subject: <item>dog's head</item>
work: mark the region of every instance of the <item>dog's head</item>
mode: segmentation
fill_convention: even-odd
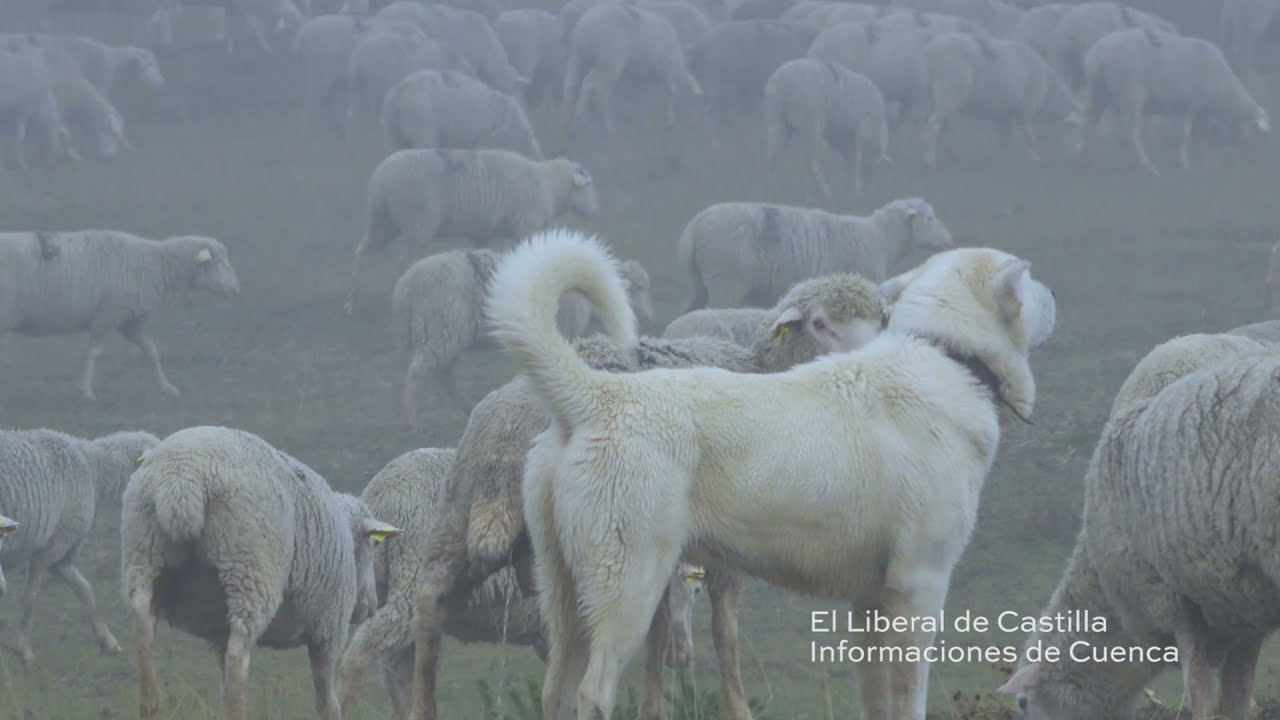
[[[882,283],[879,288],[889,312],[887,331],[914,335],[939,343],[954,354],[976,357],[994,373],[1000,384],[1002,424],[1018,416],[1029,417],[1034,403],[1034,382],[1028,362],[1029,350],[1050,338],[1056,324],[1056,303],[1051,289],[1031,277],[1029,261],[992,248],[961,248],[937,253],[917,267]]]

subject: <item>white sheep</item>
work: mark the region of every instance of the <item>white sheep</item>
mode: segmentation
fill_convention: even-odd
[[[1034,128],[1035,120],[1042,112],[1052,92],[1070,100],[1056,119],[1062,122],[1075,109],[1074,101],[1054,70],[1034,48],[1022,42],[960,33],[945,33],[934,36],[924,48],[921,70],[931,102],[924,138],[926,164],[935,166],[940,135],[953,117],[960,115],[977,116],[1001,124],[1009,137],[1015,128],[1020,131],[1032,160],[1039,160]]]
[[[533,8],[518,8],[502,12],[493,22],[493,29],[503,46],[509,61],[518,74],[528,80],[522,99],[531,106],[537,106],[546,97],[554,101],[558,99],[567,55],[567,46],[558,17],[544,10]]]
[[[7,517],[0,515],[0,551],[3,547],[3,541],[5,536],[12,533],[20,527],[20,523]],[[2,564],[0,564],[0,599],[3,599],[6,589],[6,582],[4,577]]]
[[[687,51],[692,45],[710,30],[713,24],[704,11],[695,4],[686,0],[641,0],[642,6],[665,18],[672,26],[680,40],[683,49]]]
[[[1014,40],[1028,44],[1042,54],[1048,61],[1051,46],[1054,40],[1054,30],[1060,20],[1074,6],[1068,3],[1051,2],[1030,8],[1024,13],[1016,24],[1005,35],[1006,39]]]
[[[30,337],[89,333],[89,345],[79,389],[86,399],[94,399],[95,364],[107,336],[115,330],[139,348],[149,360],[160,387],[173,397],[179,394],[164,373],[156,345],[146,326],[147,320],[171,295],[191,290],[205,290],[224,297],[239,293],[239,282],[224,245],[211,237],[179,236],[157,241],[118,231],[88,230],[62,233],[0,232],[0,333],[13,332]]]
[[[1227,62],[1221,51],[1209,41],[1142,28],[1133,28],[1112,33],[1097,41],[1085,56],[1086,87],[1083,116],[1070,142],[1073,153],[1080,153],[1093,138],[1103,113],[1108,110],[1115,112],[1127,132],[1141,166],[1154,175],[1159,174],[1147,155],[1143,142],[1142,123],[1147,114],[1173,115],[1182,118],[1179,164],[1184,168],[1190,167],[1190,144],[1195,122],[1218,120],[1234,130],[1270,133],[1269,114],[1251,95]]]
[[[325,720],[341,720],[335,683],[336,667],[351,625],[367,619],[377,606],[372,557],[375,543],[399,534],[400,530],[377,519],[360,499],[333,491],[318,473],[251,433],[222,427],[195,427],[178,431],[147,452],[123,493],[122,531],[122,592],[134,615],[142,718],[161,715],[161,689],[151,652],[157,618],[212,644],[220,656],[222,709],[227,720],[247,720],[247,687],[250,653],[255,646],[277,648],[308,647],[318,709]]]
[[[572,129],[594,99],[606,129],[611,133],[616,127],[611,98],[625,71],[656,74],[666,86],[668,93],[666,120],[668,126],[674,125],[676,99],[682,87],[697,97],[704,92],[687,67],[681,40],[675,29],[665,17],[641,4],[610,1],[594,5],[585,11],[572,30],[561,98],[561,123]]]
[[[458,444],[456,460],[446,493],[450,499],[423,555],[432,558],[418,597],[419,619],[415,700],[421,720],[435,718],[434,687],[440,652],[439,632],[455,608],[483,579],[509,565],[524,566],[531,559],[522,506],[521,484],[531,440],[548,427],[549,418],[526,376],[520,376],[485,396],[473,409]],[[775,304],[746,347],[711,337],[670,340],[643,338],[634,349],[623,349],[600,335],[573,341],[578,353],[594,368],[615,372],[637,372],[649,369],[706,366],[746,373],[779,372],[824,353],[833,335],[853,345],[865,341],[880,328],[884,307],[873,284],[857,275],[846,275],[825,293],[829,303]],[[734,576],[711,564],[707,567],[707,585],[712,605],[712,630],[720,669],[725,716],[732,718],[750,718],[738,664],[736,607],[740,588]],[[659,717],[662,699],[659,675],[647,672],[641,718]],[[661,665],[650,661],[646,667],[657,669]],[[651,653],[661,649],[650,642]]]
[[[0,507],[23,518],[21,531],[12,534],[0,550],[0,559],[11,572],[21,570],[26,574],[16,646],[24,662],[32,662],[31,634],[38,593],[47,575],[55,575],[71,589],[83,606],[101,653],[114,656],[121,649],[99,612],[91,585],[75,565],[79,548],[88,540],[99,508],[118,506],[126,484],[141,455],[160,441],[147,432],[118,432],[89,441],[52,430],[38,429],[19,431],[0,431]]]
[[[892,0],[891,7],[909,9],[966,18],[978,23],[995,35],[1005,35],[1015,27],[1025,14],[1025,10],[1002,0]]]
[[[98,154],[104,157],[114,157],[121,149],[130,149],[130,144],[124,132],[123,120],[120,114],[103,93],[94,86],[81,70],[80,61],[69,51],[46,41],[44,56],[61,117],[70,126],[81,130],[91,139]]]
[[[714,337],[746,346],[750,344],[758,327],[768,316],[770,310],[762,308],[744,307],[740,308],[702,308],[685,313],[672,320],[665,328],[662,335],[662,339],[679,339],[695,337]]]
[[[549,226],[558,218],[571,212],[590,220],[599,213],[599,204],[591,174],[582,165],[565,158],[536,161],[506,150],[407,149],[395,152],[382,160],[372,173],[368,183],[365,231],[354,253],[351,285],[344,311],[349,316],[354,312],[365,257],[386,247],[391,241],[401,236],[426,248],[436,237],[469,238],[475,244],[486,244],[506,238],[512,241]]]
[[[1043,719],[1130,717],[1145,685],[1171,665],[1180,666],[1190,717],[1247,720],[1258,657],[1265,639],[1280,625],[1280,574],[1275,529],[1280,519],[1274,488],[1280,450],[1274,430],[1280,417],[1280,357],[1270,350],[1218,358],[1210,356],[1153,396],[1121,407],[1104,428],[1086,471],[1083,522],[1074,550],[1042,616],[1075,618],[1063,626],[1030,635],[1028,643],[1059,654],[1024,662],[1000,689],[1015,695],[1025,717]],[[1215,674],[1220,677],[1220,696],[1214,703]],[[1088,660],[1108,653],[1107,663]]]
[[[342,136],[346,131],[343,115],[346,107],[347,69],[351,53],[359,37],[372,24],[359,15],[347,14],[330,14],[309,18],[299,29],[294,41],[293,49],[301,64],[303,93],[303,120],[305,129],[309,129],[312,119],[318,115]]]
[[[1124,3],[1108,1],[1091,1],[1075,4],[1061,16],[1048,37],[1048,45],[1045,49],[1045,57],[1058,71],[1072,90],[1082,89],[1085,83],[1085,56],[1097,41],[1112,32],[1132,28],[1147,29],[1174,34],[1178,32],[1176,26],[1164,19],[1151,13],[1135,9]]]
[[[429,5],[401,0],[386,5],[374,18],[398,19],[415,24],[432,38],[449,44],[465,57],[470,66],[474,67],[477,77],[495,89],[511,95],[519,95],[528,81],[512,67],[503,46],[486,17],[479,13],[438,4]]]
[[[416,614],[414,607],[418,583],[431,558],[422,555],[447,500],[445,488],[456,455],[453,448],[423,448],[404,453],[385,465],[369,482],[360,496],[374,515],[404,531],[398,542],[378,547],[373,558],[379,606],[370,619],[357,627],[341,663],[340,705],[348,716],[352,713],[364,673],[377,660],[397,720],[405,718],[412,704],[411,691]],[[489,577],[471,593],[464,609],[448,618],[442,632],[465,643],[483,642],[530,647],[545,661],[546,641],[536,599],[525,596],[515,569],[508,567]],[[669,581],[670,635],[666,639],[675,667],[683,667],[692,656],[691,616],[695,597],[702,588],[696,569],[683,563]]]
[[[1254,72],[1255,57],[1260,40],[1280,11],[1280,3],[1276,0],[1223,0],[1220,18],[1219,46],[1228,57],[1232,60],[1241,76],[1248,77]]]
[[[121,79],[133,79],[153,89],[161,89],[166,85],[154,52],[144,48],[132,46],[112,46],[91,38],[77,35],[49,35],[41,38],[46,45],[62,49],[74,57],[82,74],[103,96],[108,96]]]
[[[553,421],[528,452],[522,495],[542,613],[551,643],[542,702],[545,717],[611,717],[621,672],[645,635],[637,619],[652,616],[660,598],[659,582],[687,552],[691,560],[711,559],[790,589],[841,598],[887,617],[940,617],[951,576],[976,523],[980,491],[995,459],[1004,427],[1031,412],[1036,393],[1028,352],[1052,335],[1056,312],[1051,290],[1031,277],[1027,260],[989,248],[963,248],[933,255],[923,265],[880,286],[892,309],[888,329],[857,350],[838,335],[819,336],[831,354],[780,373],[742,374],[704,366],[635,374],[593,370],[554,328],[554,299],[571,287],[585,294],[605,320],[611,340],[630,352],[639,341],[608,249],[577,233],[538,233],[512,251],[494,273],[487,312],[495,338],[520,363]],[[924,720],[929,661],[901,650],[932,645],[935,629],[915,625],[858,637],[874,663],[863,674],[862,716]],[[876,647],[898,648],[875,663]]]
[[[453,373],[455,363],[465,350],[488,346],[483,328],[483,309],[489,281],[500,256],[496,251],[485,249],[447,251],[422,258],[409,267],[395,284],[392,294],[392,309],[401,347],[411,353],[403,391],[403,418],[416,428],[418,420],[418,400],[424,380],[430,377],[443,389],[458,409],[469,410],[471,406],[462,395]],[[560,329],[571,339],[586,334],[591,325],[592,315],[589,304],[579,294],[569,294],[560,300]],[[624,277],[634,311],[652,320],[649,274],[634,260],[625,264]]]
[[[1182,377],[1202,367],[1227,359],[1236,358],[1265,349],[1267,343],[1234,332],[1219,334],[1194,334],[1178,337],[1156,346],[1137,363],[1116,394],[1109,417],[1113,418],[1133,403],[1156,396],[1161,390]]]
[[[1269,345],[1280,344],[1280,320],[1268,320],[1259,322],[1248,324],[1230,330],[1225,334],[1239,335],[1250,338]]]
[[[856,193],[862,193],[864,170],[864,146],[870,145],[876,154],[872,161],[890,164],[888,123],[884,97],[874,82],[866,76],[831,62],[807,57],[788,61],[777,69],[766,84],[764,97],[765,151],[771,174],[776,174],[780,154],[794,136],[806,150],[809,168],[818,187],[824,196],[830,200],[831,190],[822,168],[824,144],[830,144],[843,158],[846,170],[853,180]]]
[[[856,272],[876,282],[886,279],[897,264],[913,251],[939,251],[953,246],[951,234],[927,201],[919,198],[902,198],[887,203],[866,216],[837,214],[814,208],[743,202],[719,203],[704,208],[685,226],[677,245],[678,264],[691,275],[695,291],[686,312],[704,307],[766,306],[771,304],[795,283],[816,276],[839,272]]]
[[[55,145],[51,145],[71,160],[79,158],[73,147],[56,98],[46,59],[48,53],[33,37],[9,36],[0,40],[0,129],[6,130],[11,151],[19,167],[23,169],[28,168],[24,147],[28,132],[33,126],[46,138],[53,138]]]
[[[928,93],[921,67],[925,46],[938,32],[934,29],[915,26],[886,31],[877,20],[860,23],[844,23],[827,28],[815,37],[807,52],[809,57],[832,62],[864,75],[876,84],[887,104],[892,104],[897,124],[903,123],[910,114],[928,108]]]
[[[376,118],[382,109],[387,95],[396,84],[416,71],[427,69],[459,70],[470,73],[471,67],[461,53],[448,43],[430,37],[416,26],[402,22],[384,22],[362,33],[357,39],[347,60],[346,83],[348,98],[347,126],[352,124],[359,111]]]
[[[511,150],[534,160],[544,160],[541,146],[520,102],[514,97],[493,89],[481,81],[459,72],[440,70],[420,70],[403,78],[386,93],[381,114],[381,122],[387,147],[390,152],[410,148],[454,148],[469,149],[492,148]]]
[[[936,32],[956,32],[977,35],[989,35],[987,28],[981,24],[967,18],[946,14],[920,11],[907,8],[895,8],[891,6],[886,14],[875,21],[881,32],[888,34],[915,28],[920,28]]]
[[[227,15],[237,15],[243,18],[255,41],[263,52],[272,54],[272,48],[266,37],[266,29],[270,27],[280,30],[296,31],[307,18],[292,0],[225,0],[223,4]],[[161,44],[168,46],[173,44],[172,31],[173,18],[185,12],[184,0],[160,0],[159,6],[149,23],[159,31]],[[221,34],[228,54],[236,53],[235,35],[225,30],[225,19]]]

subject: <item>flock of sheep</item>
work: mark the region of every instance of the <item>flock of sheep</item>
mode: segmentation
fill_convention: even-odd
[[[29,662],[36,595],[46,572],[68,583],[84,606],[102,653],[121,651],[74,560],[102,506],[121,504],[122,586],[134,616],[142,717],[157,717],[164,704],[152,651],[157,619],[211,643],[220,656],[224,716],[246,719],[249,658],[253,647],[308,648],[319,714],[329,720],[349,715],[370,667],[380,670],[397,718],[433,719],[442,637],[530,645],[548,665],[543,710],[559,720],[611,717],[621,668],[645,646],[644,719],[663,718],[662,669],[690,662],[692,600],[707,587],[726,718],[750,719],[736,646],[738,574],[907,616],[939,611],[976,519],[978,497],[1006,425],[1030,419],[1036,390],[1027,355],[1054,332],[1056,301],[1023,259],[992,248],[962,248],[925,198],[899,197],[862,216],[766,202],[720,202],[698,211],[676,242],[675,256],[692,283],[690,304],[657,338],[637,334],[656,322],[646,268],[560,223],[605,213],[586,165],[545,153],[525,108],[551,101],[569,130],[591,121],[616,132],[619,106],[648,78],[667,90],[666,123],[675,125],[686,94],[731,136],[736,116],[758,107],[766,129],[762,170],[798,139],[818,193],[833,194],[821,162],[833,152],[845,162],[855,192],[874,163],[894,163],[893,140],[912,121],[924,127],[921,159],[933,166],[949,120],[974,115],[1020,133],[1037,159],[1037,128],[1059,133],[1069,151],[1083,152],[1104,126],[1123,133],[1147,170],[1142,118],[1162,112],[1181,121],[1180,163],[1200,122],[1237,133],[1270,132],[1269,116],[1242,82],[1275,2],[1225,0],[1222,49],[1119,2],[1041,5],[1026,11],[998,0],[896,0],[891,6],[827,1],[570,0],[560,12],[396,1],[377,9],[350,0],[334,15],[280,0],[230,0],[264,51],[272,28],[287,33],[304,70],[305,116],[346,136],[377,116],[388,153],[372,172],[344,310],[355,314],[370,256],[400,241],[403,259],[452,237],[483,245],[414,257],[389,293],[397,330],[409,355],[402,413],[416,424],[425,378],[471,415],[455,447],[414,449],[389,461],[357,497],[338,492],[303,462],[240,429],[199,426],[161,437],[133,430],[88,440],[45,428],[0,432],[0,564],[25,574],[17,646]],[[1245,720],[1261,643],[1280,623],[1274,482],[1280,458],[1263,429],[1280,409],[1274,326],[1178,338],[1151,351],[1123,385],[1089,467],[1081,538],[1046,613],[1085,609],[1117,618],[1107,644],[1177,644],[1194,717]],[[193,234],[154,240],[111,230],[0,233],[0,330],[34,337],[89,333],[80,393],[92,401],[96,359],[113,331],[139,346],[164,392],[177,396],[145,323],[176,292],[240,293],[240,282],[222,242]],[[0,37],[0,122],[20,168],[34,142],[51,157],[79,161],[78,136],[107,157],[130,146],[109,92],[127,73],[158,89],[165,83],[151,51],[56,34]],[[1135,663],[1131,673],[1066,661],[1025,664],[1004,684],[1028,719],[1121,718],[1162,665]],[[863,717],[924,720],[928,665],[894,661],[860,667]],[[525,370],[472,405],[451,376],[458,358],[495,340]],[[166,42],[184,3],[161,0],[152,19]],[[929,644],[928,634],[869,637],[886,645]],[[851,433],[835,446],[813,424]],[[1079,638],[1062,633],[1037,638],[1064,647]]]

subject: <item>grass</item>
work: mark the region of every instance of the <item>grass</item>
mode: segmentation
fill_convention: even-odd
[[[385,311],[395,271],[387,256],[377,262],[357,318],[341,316],[351,251],[360,231],[365,180],[381,156],[377,137],[366,129],[350,145],[299,132],[297,67],[287,55],[227,57],[205,50],[160,56],[171,89],[164,94],[128,89],[117,98],[137,150],[118,159],[0,174],[0,216],[11,229],[117,228],[154,236],[203,232],[225,241],[241,277],[242,296],[226,301],[204,296],[177,298],[154,325],[168,372],[184,396],[164,397],[132,347],[115,340],[99,363],[97,404],[80,402],[75,387],[86,338],[0,339],[0,417],[8,427],[50,426],[86,436],[136,426],[162,435],[197,424],[223,424],[250,430],[305,460],[341,489],[356,491],[387,461],[411,447],[453,445],[467,417],[434,395],[424,432],[409,432],[398,420],[400,383],[407,359],[397,350]],[[931,201],[961,244],[997,246],[1032,259],[1035,274],[1058,291],[1058,333],[1033,359],[1039,390],[1034,427],[1011,430],[987,485],[977,531],[956,573],[948,610],[992,615],[1007,609],[1032,614],[1044,604],[1058,577],[1078,525],[1083,470],[1112,396],[1137,358],[1176,333],[1223,330],[1263,318],[1262,283],[1268,249],[1280,233],[1273,190],[1280,182],[1280,144],[1271,139],[1244,158],[1218,147],[1208,147],[1188,173],[1173,170],[1173,149],[1153,135],[1150,152],[1166,172],[1159,180],[1140,173],[1127,149],[1101,153],[1092,169],[1074,168],[1050,148],[1041,167],[1001,148],[987,128],[958,128],[957,159],[927,173],[909,145],[896,150],[898,164],[879,173],[861,198],[840,180],[831,204],[813,198],[793,156],[778,177],[765,173],[756,134],[715,149],[705,126],[670,131],[656,127],[660,112],[642,106],[614,141],[590,133],[574,139],[571,155],[592,168],[605,212],[591,227],[651,270],[657,315],[666,322],[682,309],[690,287],[674,263],[674,241],[689,217],[711,202],[766,199],[864,213],[894,197],[917,194]],[[40,601],[32,667],[0,654],[0,720],[131,717],[137,702],[128,617],[118,597],[118,521],[106,512],[80,560],[127,655],[101,658],[70,592],[50,582]],[[848,667],[809,663],[809,611],[844,606],[748,583],[742,598],[743,679],[770,718],[800,720],[847,716],[855,700]],[[526,649],[447,644],[438,693],[444,718],[493,718],[478,682],[508,710],[540,666]],[[212,655],[193,639],[162,628],[156,647],[174,719],[214,717],[218,684]],[[256,718],[314,718],[304,651],[259,651],[253,658],[252,701]],[[967,717],[997,717],[1004,701],[986,696],[1003,678],[988,662],[937,665],[931,685],[933,711]],[[497,353],[474,353],[459,367],[464,393],[476,398],[510,376],[513,366]],[[718,688],[707,607],[697,608],[697,660],[673,693]],[[1020,645],[1020,634],[948,635],[948,645]],[[1276,697],[1280,671],[1273,648],[1261,666],[1257,697]],[[0,642],[11,640],[21,577],[10,577],[12,594],[0,608]],[[532,114],[547,151],[561,153],[567,144],[543,109]],[[354,718],[386,717],[385,695],[371,681]],[[117,39],[121,28],[80,17],[57,27]],[[1155,685],[1167,706],[1179,705],[1178,680],[1172,672]],[[1269,83],[1262,98],[1278,97]]]

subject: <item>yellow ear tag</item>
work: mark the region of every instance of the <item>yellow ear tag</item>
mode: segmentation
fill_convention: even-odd
[[[135,462],[136,464],[140,464],[145,460],[146,456],[145,452],[143,453],[142,453],[136,458]]]
[[[369,533],[369,537],[376,543],[382,543],[390,536],[390,532],[380,531],[376,531]]]
[[[705,569],[701,567],[694,567],[685,575],[686,582],[693,583],[702,582],[705,578]]]
[[[790,331],[790,326],[785,324],[780,326],[775,332],[775,336],[778,341],[782,342]]]

